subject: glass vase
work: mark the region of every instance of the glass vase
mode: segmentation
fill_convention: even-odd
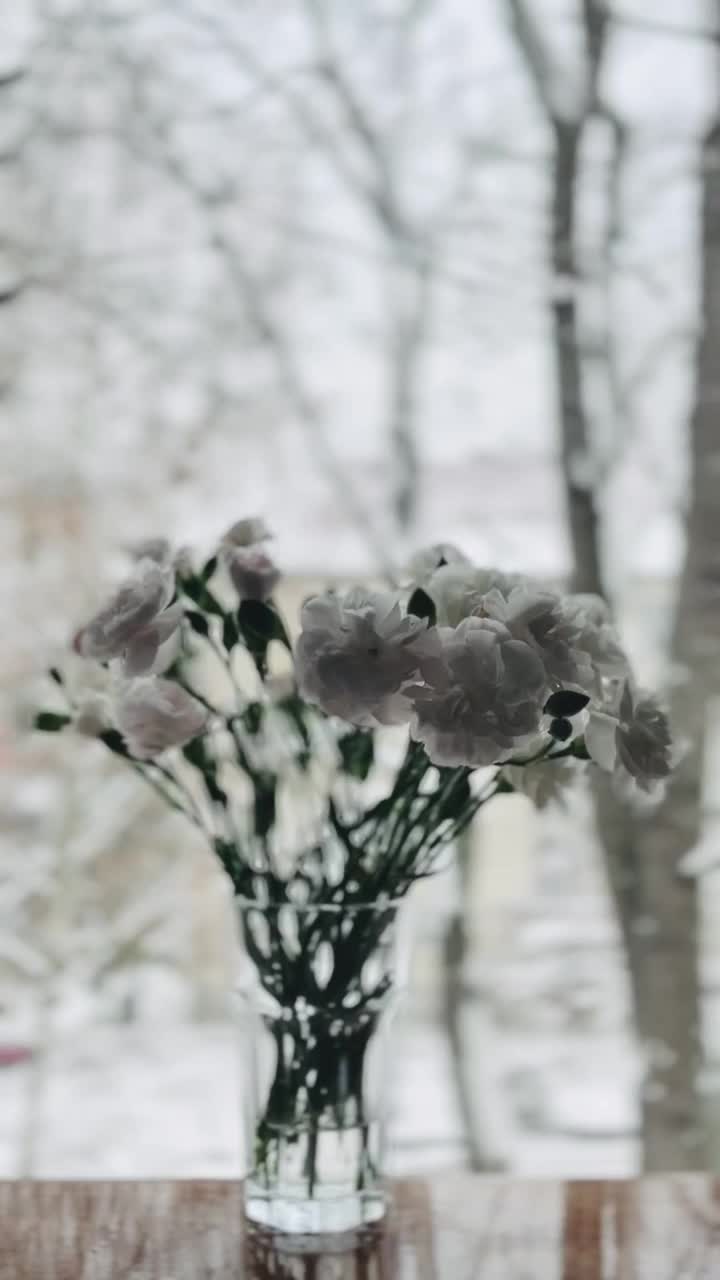
[[[239,900],[238,909],[243,955],[238,986],[242,1075],[242,1114],[245,1151],[245,1203],[248,1220],[282,1233],[310,1235],[342,1233],[381,1219],[386,1207],[383,1173],[386,1126],[389,1029],[398,994],[397,904],[387,901],[360,905],[269,905]]]

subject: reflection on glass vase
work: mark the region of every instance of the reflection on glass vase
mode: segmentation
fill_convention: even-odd
[[[244,951],[239,982],[242,1112],[245,1147],[245,1198],[247,1218],[279,1232],[307,1234],[344,1232],[378,1220],[385,1212],[385,1194],[382,1173],[386,1126],[388,1030],[398,993],[396,905],[387,899],[363,905],[266,905],[239,901],[240,932]]]

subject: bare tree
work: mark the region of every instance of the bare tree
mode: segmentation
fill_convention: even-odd
[[[629,966],[636,1025],[647,1058],[642,1103],[643,1160],[646,1170],[703,1167],[707,1158],[696,1082],[701,1059],[697,896],[693,884],[677,875],[678,859],[697,841],[706,698],[717,685],[717,652],[720,618],[713,581],[716,574],[719,528],[711,464],[717,455],[713,403],[717,373],[714,355],[718,339],[718,248],[717,127],[712,128],[703,147],[703,337],[698,356],[696,402],[691,425],[692,472],[685,563],[681,579],[672,644],[673,662],[685,676],[671,690],[671,710],[677,733],[692,744],[658,811],[635,819],[601,779],[595,784],[598,825]],[[515,32],[554,136],[553,210],[550,253],[554,277],[553,313],[563,459],[576,588],[609,596],[596,477],[577,464],[593,456],[592,427],[583,394],[583,341],[578,325],[579,275],[576,258],[577,216],[583,135],[599,119],[609,128],[611,144],[604,258],[600,269],[611,279],[613,242],[619,232],[620,186],[628,139],[627,129],[597,91],[610,10],[596,0],[584,0],[581,7],[585,50],[585,88],[569,114],[555,103],[551,68],[533,9],[523,0],[507,0]],[[617,366],[616,336],[608,312],[601,353],[609,380],[609,399],[621,437],[631,427],[632,388],[647,372],[647,360],[631,382],[622,383]],[[652,346],[650,368],[655,368],[663,350]],[[663,346],[677,337],[665,334]]]
[[[704,746],[708,729],[708,699],[720,692],[720,515],[717,496],[719,453],[716,405],[720,402],[720,367],[717,356],[720,343],[720,123],[715,117],[702,146],[702,335],[697,352],[695,401],[690,421],[690,491],[684,564],[679,585],[672,644],[674,678],[671,693],[671,713],[678,734],[687,748],[660,809],[644,821],[628,828],[624,869],[628,888],[653,929],[636,929],[633,947],[637,1013],[641,1033],[650,1046],[649,1086],[644,1101],[646,1132],[646,1162],[649,1168],[702,1167],[707,1158],[707,1136],[695,1085],[702,1060],[701,1015],[697,966],[698,908],[696,883],[678,875],[678,859],[695,845],[700,833]]]

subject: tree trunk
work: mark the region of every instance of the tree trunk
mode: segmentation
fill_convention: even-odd
[[[707,1162],[707,1138],[694,1081],[701,1064],[701,1015],[697,966],[698,908],[695,882],[677,875],[677,860],[695,844],[700,833],[702,772],[708,698],[720,690],[720,509],[717,501],[720,472],[720,434],[717,427],[720,390],[720,124],[715,124],[705,139],[703,150],[702,272],[702,334],[697,357],[696,397],[690,425],[691,477],[685,561],[679,591],[673,641],[676,674],[670,706],[676,734],[689,748],[673,779],[663,806],[633,832],[635,864],[642,889],[642,909],[649,922],[637,940],[640,1026],[643,1036],[677,1053],[676,1061],[660,1047],[649,1077],[650,1095],[644,1103],[647,1126],[646,1168],[703,1168]]]
[[[568,516],[574,560],[574,590],[598,590],[583,585],[588,579],[597,584],[601,582],[597,517],[592,489],[584,480],[583,473],[588,451],[589,434],[582,394],[577,297],[579,284],[575,256],[575,219],[579,153],[582,130],[576,123],[554,120],[555,152],[550,250],[553,279],[553,297],[552,306],[557,385]]]
[[[688,682],[676,691],[671,707],[676,734],[694,743],[657,814],[634,820],[603,779],[596,779],[595,804],[609,881],[625,944],[637,1031],[647,1053],[648,1071],[642,1098],[643,1165],[647,1171],[704,1167],[706,1162],[696,1083],[700,1060],[700,1003],[697,948],[698,916],[696,886],[676,873],[677,859],[695,843],[698,827],[707,660],[703,663],[697,646],[708,633],[708,583],[720,585],[720,526],[708,453],[712,447],[715,397],[720,391],[711,353],[720,343],[720,198],[709,189],[720,182],[707,163],[703,243],[705,267],[704,294],[705,335],[699,360],[697,405],[693,420],[694,471],[687,558],[682,580],[674,646],[674,660],[688,669]],[[582,400],[581,357],[578,339],[573,240],[580,129],[560,122],[555,125],[556,153],[553,200],[552,259],[556,285],[553,312],[564,470],[574,566],[573,588],[607,595],[602,569],[597,512],[592,488],[583,484],[581,465],[588,453],[589,428]]]
[[[643,1100],[644,1165],[648,1171],[705,1167],[708,1161],[708,1141],[695,1081],[702,1061],[698,936],[698,903],[695,883],[678,875],[677,862],[696,842],[700,832],[702,771],[708,697],[720,689],[720,514],[717,507],[720,452],[717,418],[720,390],[720,130],[717,125],[708,133],[703,150],[702,290],[703,331],[697,359],[696,396],[690,427],[691,472],[686,554],[679,590],[673,638],[673,656],[676,674],[671,699],[671,713],[676,736],[689,747],[672,781],[663,805],[647,819],[631,823],[605,787],[598,798],[600,826],[608,862],[608,869],[628,948],[638,1031],[648,1051],[648,1074]]]

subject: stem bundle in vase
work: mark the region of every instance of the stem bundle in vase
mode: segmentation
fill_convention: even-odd
[[[379,1160],[368,1103],[367,1052],[385,1012],[393,985],[392,943],[397,905],[416,881],[436,871],[442,853],[496,794],[522,790],[544,805],[589,761],[611,771],[620,787],[653,792],[670,772],[671,745],[666,718],[652,697],[638,690],[604,603],[595,597],[557,594],[521,576],[476,567],[452,546],[436,546],[414,558],[399,589],[328,591],[304,602],[296,642],[274,601],[280,574],[268,551],[268,532],[262,520],[237,521],[202,564],[160,539],[141,547],[133,573],[74,637],[75,659],[50,671],[61,703],[38,714],[35,725],[46,732],[73,729],[97,738],[203,832],[230,880],[237,900],[256,1007],[273,1044],[273,1066],[260,1091],[252,1160],[254,1184],[286,1207],[265,1221],[295,1220],[287,1206],[322,1200],[346,1205],[331,1222],[348,1225],[347,1201],[377,1186]],[[328,1148],[338,1135],[352,1135],[352,1149]],[[78,688],[77,661],[89,676]]]

